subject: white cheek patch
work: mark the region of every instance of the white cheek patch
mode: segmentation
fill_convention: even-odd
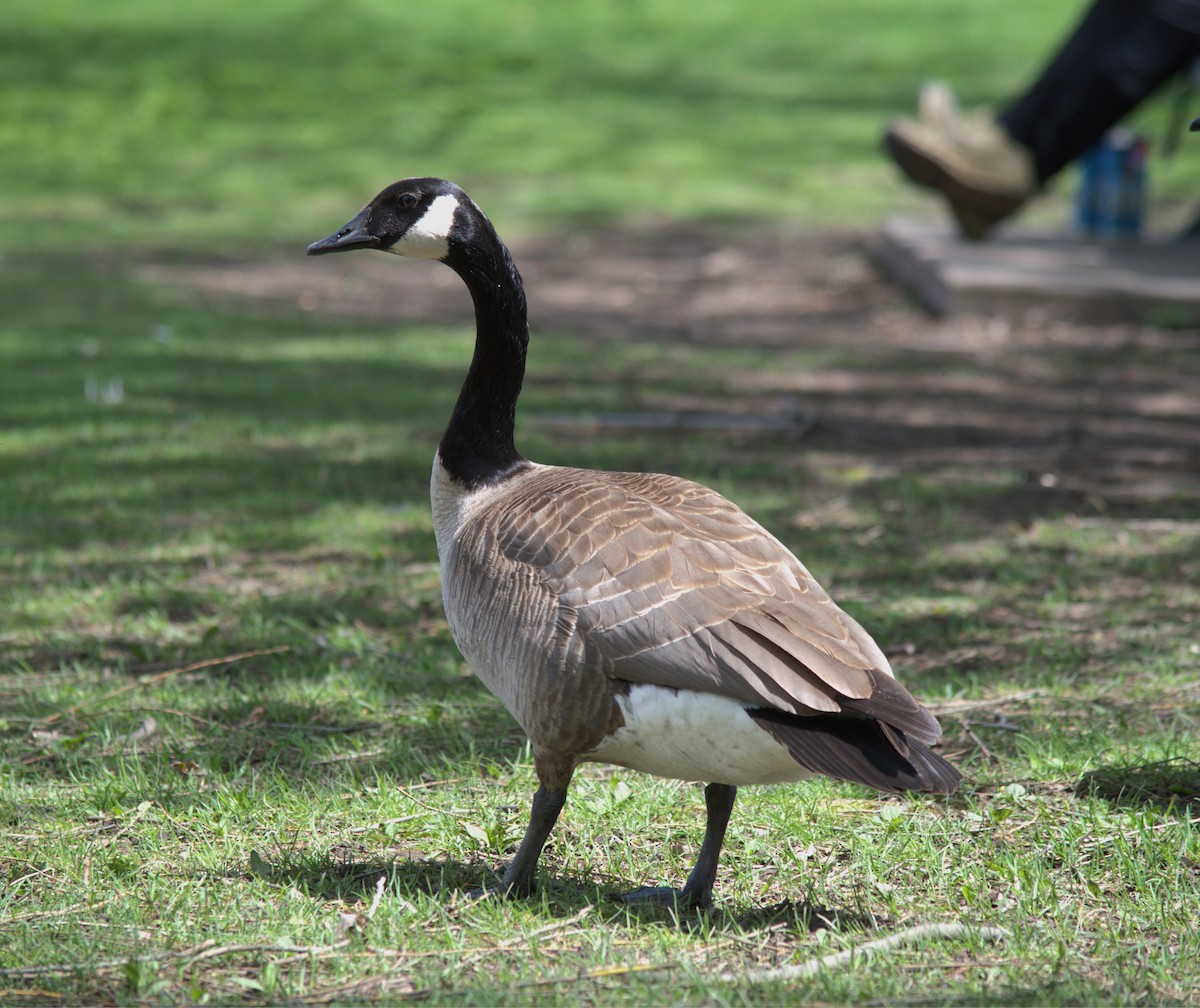
[[[436,197],[423,214],[396,243],[387,250],[395,254],[416,258],[439,260],[445,257],[449,249],[449,238],[459,200],[453,195],[445,194]]]

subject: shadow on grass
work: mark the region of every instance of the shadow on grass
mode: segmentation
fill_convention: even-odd
[[[823,930],[841,931],[865,931],[875,923],[865,915],[847,910],[841,910],[812,903],[786,900],[779,903],[734,914],[729,914],[729,919],[745,930],[770,929],[799,934],[808,934]]]
[[[269,882],[293,886],[314,899],[350,902],[373,899],[380,879],[384,879],[384,893],[407,897],[422,894],[448,899],[495,880],[491,868],[484,863],[435,858],[407,848],[388,847],[372,855],[364,845],[351,849],[344,848],[323,854],[287,853],[275,855],[251,851],[246,871]]]
[[[430,455],[466,362],[452,352],[410,360],[396,349],[393,322],[338,322],[298,312],[275,317],[213,307],[166,308],[138,284],[84,270],[80,290],[55,294],[62,315],[54,342],[35,331],[15,341],[0,395],[5,422],[36,433],[0,454],[0,508],[12,512],[0,533],[16,563],[0,558],[0,586],[105,592],[120,620],[160,622],[187,632],[220,624],[221,645],[231,651],[314,635],[334,616],[375,628],[414,621],[387,565],[433,561],[426,488]],[[781,444],[778,431],[746,437],[721,431],[590,430],[579,440],[534,422],[529,432],[535,456],[587,465],[611,457],[619,466],[684,472],[712,483],[725,474],[742,497],[774,487],[780,503],[751,510],[790,544],[818,576],[870,580],[877,596],[902,598],[939,580],[965,596],[1002,575],[1025,582],[1004,590],[1034,597],[1052,592],[1061,579],[1100,584],[1118,574],[1169,582],[1188,561],[1190,542],[1145,561],[1136,550],[1093,557],[1068,545],[1020,544],[998,563],[969,547],[1044,517],[1097,514],[1096,480],[1134,486],[1153,467],[1180,497],[1132,501],[1132,514],[1200,516],[1180,477],[1200,448],[1190,416],[1175,400],[1192,402],[1177,366],[1192,344],[1147,349],[1130,342],[1012,345],[954,358],[939,344],[911,345],[917,334],[879,324],[868,341],[839,349],[839,331],[864,320],[808,321],[790,306],[786,318],[800,340],[833,354],[821,367],[843,380],[803,386],[802,405],[820,421],[792,443]],[[760,408],[754,382],[738,372],[708,366],[682,311],[656,337],[665,356],[687,343],[689,365],[676,369],[613,356],[603,380],[620,388],[615,407],[666,410],[700,387],[707,405],[728,416]],[[870,474],[843,494],[862,527],[795,526],[791,513],[825,472],[805,457],[828,452]],[[589,381],[538,382],[536,345],[523,413],[584,408]],[[546,341],[544,361],[568,375],[594,375],[598,337],[581,321],[569,342]],[[882,644],[943,640],[956,630],[924,612],[879,634]],[[81,391],[96,374],[122,374],[126,400],[112,409],[82,400]],[[158,627],[134,644],[95,637],[95,653],[126,650],[139,663],[163,646]],[[47,261],[25,278],[36,292],[47,291],[65,263]],[[38,645],[21,659],[42,669],[78,653],[78,640],[63,657]],[[26,294],[18,326],[41,319],[41,299]],[[985,593],[961,625],[988,618],[997,602]],[[989,662],[984,674],[1001,679],[1018,662]],[[959,555],[930,556],[936,541],[962,545]],[[744,319],[734,312],[721,331],[741,335]],[[172,319],[170,340],[154,336],[162,318]],[[1088,406],[1096,384],[1116,391]],[[392,522],[397,502],[412,513]]]
[[[291,885],[317,900],[372,901],[383,879],[383,893],[409,897],[422,893],[445,902],[472,902],[480,889],[497,883],[505,864],[437,858],[409,848],[389,847],[374,855],[362,844],[317,855],[284,853],[266,858],[257,851],[250,853],[247,871],[272,883]],[[544,901],[552,913],[566,916],[590,905],[596,907],[605,923],[615,927],[660,924],[686,931],[738,928],[744,931],[771,930],[776,933],[808,935],[821,930],[866,932],[875,922],[855,912],[789,900],[761,907],[736,906],[717,897],[708,910],[682,910],[674,908],[620,903],[618,894],[636,887],[626,880],[584,878],[569,874],[549,876],[543,873],[535,894],[513,899]],[[493,893],[488,899],[506,899]]]
[[[473,678],[457,681],[461,693],[455,718],[435,721],[400,717],[393,720],[321,721],[308,706],[273,703],[258,721],[252,715],[264,709],[242,707],[206,712],[215,720],[226,717],[234,724],[250,724],[235,732],[220,729],[210,732],[205,739],[189,746],[196,758],[219,772],[232,773],[246,766],[265,766],[297,786],[319,779],[330,786],[372,782],[381,774],[406,783],[421,783],[429,769],[454,764],[469,766],[506,765],[519,755],[525,738],[511,716]],[[341,741],[361,737],[365,754],[348,753]],[[446,692],[439,690],[430,697],[442,701]]]
[[[1184,757],[1175,758],[1144,764],[1118,765],[1101,767],[1085,775],[1076,786],[1076,796],[1101,798],[1111,804],[1127,807],[1154,807],[1191,816],[1200,810],[1200,762]]]
[[[110,801],[118,805],[132,795],[134,786],[127,783],[130,766],[144,780],[138,792],[166,806],[218,799],[227,786],[238,793],[255,793],[275,779],[294,789],[309,787],[351,788],[376,785],[381,778],[403,786],[420,783],[452,766],[481,780],[520,758],[525,742],[517,723],[474,677],[430,675],[417,688],[412,681],[398,678],[389,692],[405,708],[391,715],[347,716],[347,707],[287,701],[267,695],[181,712],[152,701],[149,707],[78,712],[37,730],[55,738],[14,742],[29,733],[10,726],[7,735],[16,757],[14,772],[23,780],[43,782],[85,781],[93,791],[106,784],[121,793]],[[123,741],[130,731],[147,722],[154,723],[150,735],[136,745]],[[204,787],[205,774],[222,785],[211,792]]]
[[[312,898],[322,900],[371,901],[382,877],[385,893],[408,897],[424,894],[445,902],[474,902],[473,894],[498,882],[506,862],[502,859],[465,861],[436,857],[405,847],[386,846],[374,855],[366,845],[357,844],[318,854],[283,852],[265,855],[255,851],[250,854],[246,871],[270,882],[294,886]],[[621,882],[601,887],[596,881],[569,875],[550,876],[543,873],[534,895],[512,898],[545,902],[553,913],[570,914],[588,905],[607,905],[613,923],[631,916],[631,912],[611,900],[611,893],[620,890]],[[488,899],[505,899],[493,893]]]

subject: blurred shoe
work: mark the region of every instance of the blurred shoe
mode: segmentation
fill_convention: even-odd
[[[937,80],[932,80],[923,85],[918,95],[918,120],[927,125],[944,129],[952,129],[961,121],[962,115],[955,94],[947,83]]]
[[[975,133],[986,144],[989,130],[996,128],[995,118],[991,109],[984,107],[968,113],[962,113],[954,92],[945,82],[934,80],[924,83],[918,95],[918,120],[925,125],[945,133],[965,133],[969,139]]]
[[[951,91],[943,85],[935,84],[923,87],[919,102],[919,120],[897,119],[889,125],[885,138],[886,150],[907,177],[916,184],[939,191],[944,195],[965,237],[976,241],[1022,206],[1038,190],[1031,152],[1012,139],[989,113],[961,114]]]

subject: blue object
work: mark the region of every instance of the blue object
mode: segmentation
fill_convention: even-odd
[[[1080,159],[1081,176],[1076,201],[1076,220],[1079,230],[1089,238],[1102,241],[1136,240],[1141,233],[1144,210],[1148,145],[1145,139],[1118,128],[1110,132]]]

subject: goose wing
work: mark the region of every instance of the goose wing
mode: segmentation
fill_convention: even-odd
[[[512,563],[531,567],[574,616],[574,630],[588,655],[587,666],[601,667],[620,680],[723,694],[760,708],[801,715],[859,713],[932,743],[941,732],[936,720],[895,681],[884,654],[856,621],[836,606],[803,565],[775,538],[730,501],[702,485],[673,476],[546,468],[523,482],[520,506],[504,508],[506,519],[494,531],[498,548]]]

